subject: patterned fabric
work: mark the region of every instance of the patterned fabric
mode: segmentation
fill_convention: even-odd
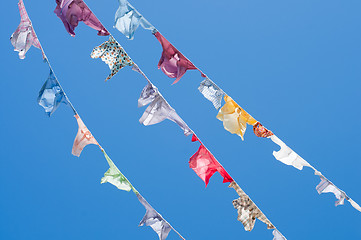
[[[32,24],[29,18],[22,0],[19,0],[18,5],[21,18],[21,22],[16,30],[12,35],[10,39],[11,42],[14,47],[14,51],[18,51],[19,53],[19,58],[24,60],[26,52],[29,50],[32,45],[38,48],[43,52],[39,41],[32,26]],[[45,58],[44,52],[43,54],[43,58]]]
[[[201,82],[199,88],[198,86],[198,90],[202,93],[205,98],[212,102],[212,103],[217,110],[221,107],[221,104],[222,98],[225,94],[223,91],[210,80],[207,78]]]
[[[273,236],[274,236],[273,240],[288,240],[276,229],[274,230],[273,231]]]
[[[110,36],[108,41],[105,42],[99,46],[94,48],[91,54],[91,58],[99,58],[107,64],[111,70],[111,74],[106,78],[106,81],[112,78],[119,70],[125,66],[132,66],[134,63],[121,46],[112,36]]]
[[[237,220],[241,222],[243,224],[246,231],[250,231],[253,229],[255,222],[256,218],[265,223],[266,224],[268,229],[272,229],[276,228],[273,225],[262,212],[253,202],[243,190],[239,187],[237,183],[233,181],[229,186],[230,187],[234,188],[240,197],[239,199],[233,200],[233,202],[234,208],[238,210],[238,216]]]
[[[55,77],[52,71],[50,69],[50,73],[47,80],[44,84],[39,92],[38,98],[37,100],[40,106],[42,106],[45,110],[49,117],[54,113],[61,103],[63,103],[67,104],[68,102],[65,96],[65,94]]]
[[[253,127],[254,132],[257,137],[267,138],[273,135],[272,131],[271,131],[267,129],[259,122],[257,122]]]
[[[89,130],[87,128],[81,119],[78,115],[75,115],[76,120],[77,118],[78,127],[78,131],[75,139],[74,142],[72,150],[72,154],[78,157],[79,157],[84,147],[88,145],[89,144],[94,144],[100,146]]]
[[[311,167],[312,169],[311,165],[296,153],[284,143],[275,135],[271,135],[270,137],[272,141],[280,146],[281,148],[278,152],[274,151],[273,152],[274,157],[278,160],[287,165],[291,165],[300,170],[302,170],[304,166]]]
[[[158,235],[160,240],[165,240],[171,230],[171,227],[165,219],[154,209],[152,207],[139,193],[136,193],[137,197],[141,204],[145,207],[146,211],[146,213],[139,225],[139,226],[143,226],[145,224],[146,226],[150,226]]]
[[[160,95],[155,87],[149,83],[142,91],[140,98],[138,100],[138,106],[144,106],[150,103],[150,104],[146,109],[139,121],[142,124],[146,126],[156,124],[168,119],[176,123],[184,132],[185,136],[191,135],[192,131],[187,125],[179,116],[173,108],[166,102],[164,98]]]
[[[101,179],[101,183],[105,183],[108,182],[117,187],[118,189],[128,191],[133,190],[136,194],[137,192],[130,182],[128,180],[119,170],[116,166],[108,156],[104,150],[102,148],[102,151],[108,163],[110,168],[109,169],[104,175],[105,176]]]
[[[223,178],[223,183],[228,182],[233,182],[233,179],[231,177],[221,165],[207,149],[202,143],[201,144],[197,152],[190,158],[189,165],[204,182],[205,182],[206,186],[208,185],[209,181],[209,180],[215,172],[219,172]],[[192,137],[192,141],[199,141],[197,137],[194,134]]]
[[[109,32],[106,29],[82,0],[56,0],[57,6],[54,12],[62,21],[67,31],[71,36],[75,37],[75,29],[78,25],[81,20],[87,25],[92,28],[98,31],[98,35],[103,36],[108,36]]]
[[[335,197],[339,200],[335,202],[335,206],[341,205],[345,204],[344,203],[345,198],[347,200],[349,199],[346,194],[342,191],[341,191],[327,179],[323,177],[320,177],[321,181],[316,187],[316,189],[319,194],[324,193],[334,193]]]
[[[173,83],[173,84],[177,83],[186,72],[187,70],[191,70],[198,69],[181,53],[166,39],[158,32],[157,32],[153,34],[155,35],[155,36],[161,44],[163,49],[162,55],[160,60],[158,64],[158,68],[160,68],[168,77],[172,78],[176,78],[176,79]]]
[[[252,125],[254,125],[257,121],[237,104],[232,98],[226,95],[224,98],[225,102],[226,102],[223,107],[219,110],[217,117],[219,120],[223,121],[224,128],[228,131],[233,134],[237,134],[239,136],[244,140],[243,136],[246,130],[247,124]]]
[[[132,40],[134,36],[134,34],[139,25],[140,25],[145,29],[151,30],[152,32],[156,30],[127,0],[118,0],[120,5],[115,15],[115,22],[114,27],[124,34],[128,39]]]

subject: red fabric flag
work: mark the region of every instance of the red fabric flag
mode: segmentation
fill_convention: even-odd
[[[230,176],[214,157],[206,148],[203,144],[201,144],[197,152],[190,158],[189,165],[204,182],[205,182],[206,186],[208,185],[209,181],[209,180],[214,173],[218,171],[221,175],[224,178],[223,183],[230,182],[234,181],[233,180]],[[195,134],[194,136],[193,134],[192,140],[193,142],[194,137],[196,138]]]
[[[154,33],[154,34],[157,39],[161,43],[163,50],[160,61],[159,60],[158,66],[168,77],[172,78],[176,78],[176,79],[173,83],[173,84],[177,83],[186,72],[187,70],[191,70],[198,69],[180,52],[166,39],[158,32]]]

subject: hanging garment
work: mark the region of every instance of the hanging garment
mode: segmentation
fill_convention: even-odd
[[[143,106],[149,103],[150,104],[146,109],[139,121],[142,124],[146,126],[156,124],[161,122],[166,119],[168,119],[176,123],[184,132],[185,136],[191,135],[192,131],[187,125],[179,116],[173,108],[171,107],[151,84],[148,84],[142,91],[140,98],[138,100],[138,106]]]
[[[264,127],[261,123],[257,122],[253,127],[254,132],[257,137],[267,138],[273,135],[272,131],[269,130]]]
[[[272,231],[274,237],[273,240],[288,240],[276,229],[274,231],[273,229],[273,233]]]
[[[68,102],[65,96],[65,94],[54,75],[51,69],[47,80],[43,85],[39,93],[37,101],[38,101],[38,104],[44,108],[49,117],[54,113],[61,103],[63,103],[67,104]]]
[[[157,39],[161,43],[163,50],[158,66],[168,77],[172,78],[176,78],[176,79],[173,83],[173,84],[177,83],[186,72],[187,70],[191,70],[198,69],[171,44],[158,32],[154,33],[154,34]]]
[[[353,207],[357,210],[361,212],[361,207],[355,202],[350,198],[348,200]]]
[[[203,144],[201,144],[197,152],[190,158],[189,165],[201,179],[205,182],[206,186],[208,185],[210,179],[214,173],[218,171],[221,175],[223,178],[223,183],[228,182],[233,182],[233,180],[230,176],[226,171],[214,157],[206,148]],[[196,135],[193,135],[192,140],[193,141],[195,136]]]
[[[238,216],[237,220],[241,222],[243,224],[246,231],[250,231],[253,229],[255,222],[256,218],[265,223],[266,224],[268,229],[272,229],[276,228],[273,225],[262,212],[253,202],[248,196],[238,185],[234,180],[229,186],[230,187],[234,188],[240,197],[239,199],[233,200],[233,202],[234,208],[238,210]]]
[[[78,125],[78,131],[73,145],[72,152],[73,155],[79,157],[84,147],[88,145],[89,144],[94,144],[100,146],[89,130],[87,128],[79,116],[80,115],[75,115]]]
[[[91,58],[99,58],[107,64],[111,70],[111,74],[107,77],[105,81],[106,81],[110,79],[121,69],[125,66],[132,66],[134,63],[121,46],[112,36],[110,36],[108,41],[105,42],[99,46],[94,48],[91,54]]]
[[[146,226],[150,226],[158,235],[160,240],[165,240],[171,230],[171,227],[165,219],[155,210],[152,207],[139,193],[136,193],[137,197],[141,204],[145,207],[146,211],[146,213],[139,225],[139,226],[143,226],[145,224]]]
[[[225,102],[223,106],[219,111],[217,118],[222,121],[223,121],[224,128],[228,131],[233,134],[237,134],[239,136],[244,140],[243,136],[246,130],[247,124],[252,125],[256,124],[257,121],[237,104],[232,98],[226,95],[224,98]]]
[[[115,22],[114,27],[124,34],[127,38],[131,40],[134,38],[134,34],[140,24],[144,29],[155,31],[155,29],[137,10],[126,0],[118,0],[120,5],[115,15]]]
[[[342,205],[344,204],[344,199],[348,200],[348,198],[346,194],[338,189],[338,188],[325,178],[321,176],[321,178],[320,176],[321,181],[316,187],[316,189],[319,194],[324,193],[334,193],[335,197],[339,200],[335,202],[335,206]]]
[[[311,167],[312,169],[312,166],[306,161],[296,153],[284,143],[275,135],[271,135],[270,137],[272,141],[281,147],[281,148],[278,152],[274,151],[273,152],[274,157],[278,160],[287,165],[291,165],[298,169],[298,170],[302,170],[304,166]]]
[[[108,36],[109,32],[106,29],[96,17],[93,13],[82,0],[56,0],[57,6],[54,12],[62,21],[67,31],[70,35],[74,37],[75,33],[74,31],[80,21],[83,21],[87,25],[92,28],[98,31],[98,35],[103,36]]]
[[[15,31],[10,38],[11,43],[14,47],[14,51],[18,51],[19,53],[19,58],[24,60],[26,52],[29,50],[32,45],[38,48],[43,52],[39,41],[32,26],[32,24],[29,18],[22,0],[19,0],[18,5],[21,18],[21,21],[19,25]],[[43,58],[45,58],[44,52],[43,54]]]
[[[221,89],[213,83],[210,79],[207,78],[201,82],[199,88],[198,86],[198,90],[202,93],[205,98],[212,102],[212,103],[217,110],[221,107],[221,103],[222,99],[225,94],[222,89]]]
[[[110,168],[109,169],[104,175],[105,176],[101,179],[101,183],[105,183],[108,182],[117,187],[118,189],[128,191],[133,190],[136,194],[137,192],[130,182],[128,180],[120,171],[108,156],[104,150],[102,148],[102,151],[108,163]]]

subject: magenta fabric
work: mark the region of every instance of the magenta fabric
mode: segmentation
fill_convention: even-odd
[[[154,34],[160,43],[161,43],[163,50],[161,58],[158,64],[158,68],[160,68],[168,77],[172,78],[176,78],[176,79],[173,83],[173,84],[177,83],[186,72],[188,70],[193,70],[197,69],[195,66],[166,39],[158,32]]]
[[[98,31],[98,35],[105,36],[109,35],[109,33],[106,29],[82,0],[56,0],[57,6],[54,12],[62,21],[67,31],[71,36],[76,36],[74,31],[80,21],[82,21],[87,25],[92,28]]]

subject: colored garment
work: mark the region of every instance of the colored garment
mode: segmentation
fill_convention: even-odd
[[[82,0],[56,0],[57,6],[54,12],[62,21],[67,31],[70,35],[74,37],[75,33],[74,31],[80,21],[83,21],[87,25],[92,28],[98,31],[98,35],[103,36],[108,36],[109,32],[106,29],[96,17],[93,13]]]
[[[221,105],[222,99],[225,94],[222,89],[221,89],[210,80],[210,79],[207,78],[201,82],[199,88],[198,86],[198,90],[202,93],[205,98],[212,102],[212,103],[217,110],[221,107]]]
[[[206,148],[203,144],[201,144],[197,152],[190,158],[189,165],[201,179],[205,182],[206,186],[208,185],[209,181],[209,180],[215,172],[219,172],[223,178],[223,183],[228,182],[233,182],[233,180],[229,174],[226,171],[214,157]]]
[[[273,135],[272,131],[271,131],[264,127],[261,123],[257,122],[253,127],[254,132],[257,137],[267,138]]]
[[[270,136],[270,137],[272,141],[281,147],[281,148],[278,152],[274,151],[273,152],[274,157],[278,160],[287,165],[291,165],[298,169],[298,170],[302,170],[304,166],[311,167],[311,165],[296,153],[284,143],[275,135]]]
[[[344,199],[348,200],[348,198],[346,194],[342,191],[341,192],[338,188],[325,178],[324,177],[320,177],[321,181],[316,187],[316,189],[319,194],[324,193],[334,193],[335,197],[339,200],[335,202],[335,206],[342,205],[344,204]]]
[[[273,240],[288,240],[276,229],[274,230],[273,231],[273,236],[274,236]]]
[[[239,187],[237,183],[233,181],[229,186],[230,187],[234,188],[240,197],[239,199],[233,200],[233,202],[234,208],[238,210],[238,216],[237,220],[241,222],[243,224],[246,231],[250,231],[253,229],[256,219],[256,218],[265,223],[266,224],[268,229],[276,229],[273,225],[262,212],[253,202],[243,190]]]
[[[173,84],[177,83],[186,72],[187,70],[191,70],[198,69],[181,53],[166,39],[158,32],[154,33],[154,34],[157,39],[161,43],[163,50],[160,60],[158,64],[158,69],[160,68],[168,77],[172,78],[176,78],[176,79],[173,83]]]
[[[165,240],[171,230],[171,227],[165,219],[154,209],[152,207],[139,193],[136,193],[137,197],[141,204],[145,207],[146,211],[146,213],[139,225],[139,226],[143,226],[145,224],[146,226],[150,226],[158,235],[160,240]]]
[[[149,83],[142,91],[140,98],[138,100],[138,106],[144,106],[150,103],[150,104],[146,109],[139,121],[142,124],[146,126],[156,124],[161,122],[166,119],[168,119],[176,123],[184,132],[185,136],[191,135],[192,131],[187,125],[179,116],[176,112],[165,100],[159,93],[155,87]]]
[[[134,38],[134,34],[139,25],[140,25],[145,29],[151,30],[152,32],[156,29],[126,0],[118,0],[120,5],[115,15],[115,22],[114,27],[124,34],[127,38],[131,40]]]
[[[105,42],[99,46],[95,47],[92,52],[91,54],[91,58],[99,58],[107,64],[111,70],[111,72],[105,81],[106,81],[112,78],[119,70],[125,66],[132,66],[134,63],[121,46],[112,36],[110,36],[108,41]]]
[[[14,51],[18,51],[19,53],[19,58],[24,60],[26,52],[29,50],[32,45],[42,50],[40,43],[38,39],[32,26],[32,24],[30,18],[29,18],[22,0],[19,0],[18,5],[21,18],[21,21],[19,25],[15,31],[10,38],[11,43],[14,47]],[[45,58],[45,56],[43,53],[43,58]]]
[[[252,125],[256,124],[257,121],[237,104],[232,98],[226,95],[224,98],[225,102],[223,106],[219,111],[217,118],[222,121],[223,121],[224,128],[228,131],[233,134],[237,134],[239,136],[244,140],[244,134],[246,130],[247,124]]]
[[[87,128],[79,116],[80,115],[75,115],[78,125],[78,131],[73,145],[72,152],[73,155],[79,157],[84,147],[88,145],[89,144],[94,144],[100,146],[89,130]]]
[[[67,104],[68,102],[65,96],[65,94],[54,75],[51,69],[47,80],[43,85],[39,93],[37,101],[38,101],[39,105],[43,107],[48,115],[50,117],[55,111],[59,106],[62,102],[63,103]]]
[[[137,192],[130,182],[128,180],[120,171],[108,156],[104,150],[102,150],[105,157],[108,163],[110,168],[109,169],[104,175],[105,176],[101,179],[101,183],[105,183],[108,182],[112,184],[118,188],[118,189],[128,191],[133,190],[136,194]]]

